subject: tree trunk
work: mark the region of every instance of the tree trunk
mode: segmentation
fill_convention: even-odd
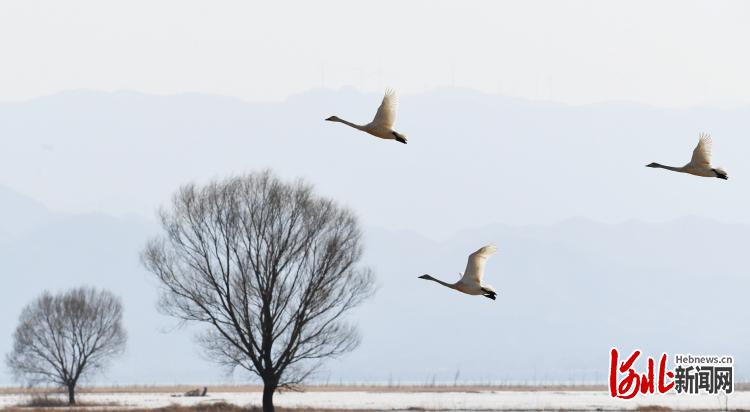
[[[276,389],[276,382],[264,382],[263,397],[262,404],[263,408],[263,412],[273,412],[275,411],[273,403],[273,396]]]
[[[69,405],[73,405],[76,403],[75,398],[75,385],[71,384],[70,383],[67,387],[68,391],[68,401]]]

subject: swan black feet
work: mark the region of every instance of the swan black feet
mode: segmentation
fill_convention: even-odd
[[[713,169],[711,170],[715,173],[716,177],[724,180],[728,180],[728,175],[724,172],[721,170]]]
[[[488,289],[482,288],[482,292],[484,293],[482,296],[486,297],[493,300],[496,300],[496,295],[498,294],[494,291]]]
[[[401,142],[399,143],[407,144],[407,142],[406,138],[402,135],[394,131],[392,133],[396,141]]]

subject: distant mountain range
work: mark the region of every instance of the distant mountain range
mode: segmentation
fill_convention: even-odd
[[[175,322],[156,313],[155,305],[157,293],[156,285],[140,265],[138,252],[147,238],[158,232],[154,222],[133,218],[119,218],[101,214],[71,215],[46,213],[32,200],[0,186],[0,228],[22,226],[26,228],[0,240],[0,275],[3,285],[0,289],[0,353],[4,356],[10,349],[12,334],[22,307],[45,289],[54,291],[81,285],[89,285],[109,289],[123,298],[125,310],[124,319],[129,338],[126,354],[117,360],[111,370],[99,378],[107,382],[176,382],[187,376],[198,381],[204,375],[217,376],[215,372],[200,359],[193,345],[189,330],[166,334],[159,331],[175,328]],[[4,363],[0,367],[0,385],[12,384]]]
[[[359,324],[363,339],[360,349],[328,364],[315,379],[335,381],[452,382],[457,375],[460,381],[603,381],[607,372],[608,350],[613,344],[625,352],[638,347],[651,356],[662,353],[731,354],[737,359],[736,379],[750,378],[750,370],[742,360],[750,358],[750,317],[744,297],[750,287],[748,246],[750,225],[725,224],[705,218],[687,217],[660,224],[633,220],[611,225],[577,217],[548,225],[513,225],[493,224],[462,230],[440,242],[410,231],[394,231],[368,226],[365,261],[377,272],[379,288],[378,294],[349,318]],[[203,359],[188,330],[173,330],[176,322],[156,312],[157,284],[139,263],[138,254],[146,239],[160,230],[152,220],[107,215],[53,213],[34,200],[0,186],[0,277],[0,353],[8,353],[11,335],[22,306],[45,288],[54,290],[84,284],[108,288],[124,298],[126,327],[130,335],[128,350],[97,383],[197,383],[224,380],[219,369]],[[499,291],[498,301],[464,295],[416,278],[425,273],[453,282],[464,269],[467,255],[488,242],[496,242],[500,251],[488,261],[486,280]],[[12,384],[3,364],[0,368],[0,385]]]
[[[518,224],[553,223],[576,215],[606,222],[618,222],[633,218],[658,222],[692,214],[722,221],[750,223],[750,196],[742,184],[750,178],[750,163],[745,160],[750,150],[750,108],[726,110],[703,107],[674,110],[620,102],[574,106],[491,95],[465,89],[445,88],[422,94],[401,96],[397,128],[410,136],[408,145],[386,142],[324,119],[333,114],[361,124],[370,121],[382,96],[357,92],[353,89],[308,91],[281,102],[248,102],[233,98],[196,94],[157,96],[128,92],[71,91],[22,102],[0,103],[0,184],[28,193],[54,210],[78,213],[83,211],[150,216],[182,184],[270,167],[288,178],[305,177],[322,191],[355,209],[368,226],[411,230],[433,238],[444,238],[460,230],[495,223]],[[679,166],[687,162],[701,130],[714,134],[714,163],[729,170],[729,181],[696,178],[643,167],[652,161]]]

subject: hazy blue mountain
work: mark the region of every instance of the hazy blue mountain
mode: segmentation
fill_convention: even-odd
[[[490,225],[464,230],[439,242],[409,231],[394,231],[370,227],[366,230],[366,261],[377,273],[379,292],[349,318],[359,324],[363,339],[361,347],[344,358],[328,363],[316,380],[425,382],[433,379],[452,382],[458,370],[462,380],[602,380],[606,375],[608,350],[613,344],[625,351],[640,347],[645,353],[733,354],[737,360],[737,378],[748,377],[750,371],[740,360],[750,357],[746,343],[750,340],[750,319],[744,299],[748,285],[750,225],[725,224],[695,216],[660,223],[632,220],[618,224],[605,224],[582,218],[569,219],[553,225]],[[0,290],[0,353],[7,353],[13,328],[22,306],[44,289],[56,290],[82,284],[108,288],[124,298],[126,327],[130,335],[127,352],[98,383],[139,383],[214,382],[225,379],[219,369],[203,359],[189,329],[175,330],[175,322],[156,311],[157,284],[141,266],[138,255],[146,239],[159,231],[156,223],[138,218],[119,218],[100,214],[76,215],[58,214],[44,224],[14,238],[0,250],[0,268],[5,284]],[[499,291],[498,301],[464,295],[416,277],[426,272],[451,282],[464,270],[467,254],[494,240],[500,249],[488,263],[486,280]],[[3,366],[0,383],[11,383]],[[0,226],[14,217],[0,214]]]
[[[577,215],[611,223],[633,218],[650,221],[694,215],[730,222],[749,222],[750,194],[741,186],[750,174],[745,154],[750,152],[750,108],[727,110],[702,107],[674,110],[620,102],[575,106],[523,100],[461,89],[439,89],[428,93],[402,96],[396,128],[409,135],[409,145],[386,142],[323,119],[332,114],[363,124],[371,119],[382,96],[346,90],[313,90],[279,102],[247,102],[233,98],[194,94],[155,96],[126,92],[72,91],[22,102],[0,104],[0,174],[7,185],[19,189],[59,211],[98,211],[111,214],[136,213],[149,217],[182,184],[271,166],[285,177],[304,177],[317,185],[320,190],[355,208],[368,225],[393,229],[407,229],[438,239],[462,229],[494,223],[519,224],[551,223]],[[700,130],[714,134],[714,161],[729,170],[730,180],[704,179],[643,167],[651,161],[679,165],[688,161]]]
[[[750,172],[749,109],[722,110],[703,107],[673,110],[619,102],[577,106],[521,100],[460,89],[441,89],[422,94],[402,96],[397,128],[409,136],[409,145],[385,142],[323,119],[333,114],[361,124],[370,120],[381,96],[344,89],[311,91],[280,102],[251,102],[211,95],[152,96],[129,92],[72,91],[17,103],[0,103],[0,184],[16,191],[0,187],[0,350],[6,353],[20,308],[44,288],[56,289],[85,283],[109,288],[124,298],[130,341],[128,352],[102,380],[108,382],[197,382],[221,379],[219,371],[201,358],[188,329],[167,333],[175,323],[155,311],[156,286],[137,258],[146,238],[159,231],[151,217],[181,184],[270,167],[286,178],[305,177],[321,192],[356,210],[368,232],[366,261],[377,270],[381,291],[352,317],[360,323],[364,342],[358,351],[329,365],[318,379],[367,380],[452,380],[457,371],[468,380],[601,379],[606,371],[607,350],[612,345],[658,352],[727,353],[741,360],[750,356],[746,344],[750,339],[743,293],[747,289],[750,194],[744,187]],[[464,296],[416,278],[425,271],[451,281],[464,269],[466,256],[486,242],[496,241],[501,251],[490,261],[488,281],[500,291],[498,302]],[[679,165],[687,162],[700,130],[714,134],[714,163],[729,170],[730,181],[692,177],[642,167],[651,161]],[[738,374],[747,377],[750,371],[738,362]]]
[[[344,363],[347,371],[365,371],[371,379],[396,379],[426,381],[435,373],[438,380],[451,381],[458,369],[465,380],[604,380],[609,348],[615,345],[625,352],[639,347],[645,354],[678,353],[733,354],[738,360],[750,356],[746,343],[750,341],[749,316],[745,303],[750,259],[745,251],[750,237],[750,225],[724,225],[714,221],[690,217],[663,223],[626,222],[619,224],[604,224],[584,219],[571,219],[555,225],[517,226],[493,225],[462,232],[439,244],[417,236],[379,230],[370,230],[368,259],[376,266],[382,287],[376,299],[368,304],[360,316],[365,338],[362,347]],[[487,265],[487,281],[500,291],[496,303],[483,298],[471,298],[415,277],[425,272],[448,281],[456,281],[468,254],[494,240],[500,249]],[[736,373],[747,380],[749,370],[738,363]]]
[[[0,220],[0,245],[4,240],[8,240],[12,237],[29,231],[43,224],[52,218],[52,214],[43,205],[28,197],[0,185],[0,216],[5,217]]]
[[[0,273],[4,282],[0,292],[0,353],[5,354],[10,350],[11,337],[22,307],[45,289],[55,291],[81,285],[88,285],[108,289],[122,297],[125,308],[124,320],[129,337],[126,354],[117,360],[109,371],[98,378],[106,382],[119,383],[138,382],[151,383],[206,379],[215,380],[219,374],[198,356],[198,352],[192,343],[192,334],[186,330],[164,333],[175,328],[176,322],[159,314],[156,309],[157,285],[140,265],[139,252],[147,238],[157,232],[155,223],[133,218],[115,218],[108,215],[49,216],[46,223],[7,241],[0,249]],[[10,377],[3,363],[0,369],[0,384],[11,384]],[[9,215],[1,215],[0,224],[7,223],[14,218]]]

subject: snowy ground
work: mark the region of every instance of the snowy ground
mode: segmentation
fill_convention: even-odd
[[[543,391],[452,392],[426,393],[422,392],[289,392],[277,394],[275,400],[276,406],[349,409],[404,410],[418,408],[432,410],[466,411],[471,410],[612,410],[635,409],[639,406],[652,405],[666,406],[675,409],[729,409],[750,409],[750,392],[736,392],[728,397],[715,395],[680,395],[674,394],[642,397],[627,401],[613,399],[605,392],[568,391],[564,392]],[[115,403],[124,407],[156,408],[174,404],[190,405],[222,401],[243,406],[260,404],[260,392],[245,393],[214,393],[204,398],[174,397],[166,393],[96,393],[79,395],[79,401],[100,404]],[[28,401],[28,395],[0,395],[0,408],[16,405]]]

